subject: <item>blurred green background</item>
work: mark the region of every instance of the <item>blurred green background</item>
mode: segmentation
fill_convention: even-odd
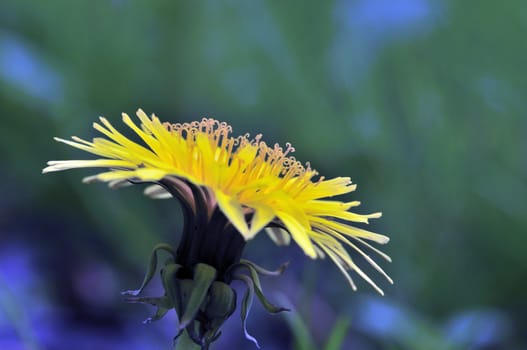
[[[396,282],[393,286],[382,283],[382,277],[370,272],[386,291],[382,298],[360,280],[358,293],[353,293],[336,268],[329,261],[310,261],[295,247],[277,248],[262,234],[249,244],[245,255],[270,269],[289,259],[292,267],[283,277],[263,281],[270,298],[288,303],[296,310],[288,316],[270,317],[257,305],[247,325],[264,349],[322,349],[330,336],[342,332],[341,349],[527,349],[527,253],[527,119],[525,115],[527,83],[527,7],[524,1],[364,0],[307,2],[279,1],[140,1],[126,0],[66,1],[4,0],[0,4],[0,349],[169,349],[175,330],[175,316],[145,327],[140,322],[154,310],[122,302],[118,291],[135,287],[142,278],[151,246],[160,241],[177,242],[181,219],[177,202],[146,200],[137,186],[112,192],[103,185],[84,185],[79,181],[93,170],[40,175],[47,160],[87,158],[85,154],[52,141],[53,136],[95,137],[91,124],[101,114],[120,127],[120,112],[134,113],[139,107],[169,122],[188,121],[208,116],[231,123],[235,134],[262,133],[267,143],[293,143],[298,160],[308,161],[326,177],[349,176],[360,185],[351,198],[362,201],[361,212],[382,211],[384,216],[368,228],[391,236],[391,242],[382,249],[391,255],[394,263],[382,264]],[[228,321],[216,349],[251,349],[255,346],[243,338],[237,313]]]

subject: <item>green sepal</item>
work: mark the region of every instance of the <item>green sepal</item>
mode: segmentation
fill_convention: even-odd
[[[180,291],[178,286],[177,273],[181,266],[177,264],[168,264],[162,269],[161,274],[161,278],[162,282],[165,292],[166,296],[170,302],[179,314],[181,308],[180,301]]]
[[[226,318],[230,316],[234,311],[236,307],[236,295],[232,288],[228,285],[224,283],[219,281],[212,282],[209,292],[209,299],[205,306],[204,311],[205,315],[210,319],[222,318]]]
[[[165,296],[161,297],[131,297],[127,298],[123,301],[133,303],[142,303],[149,304],[154,306],[161,307],[169,309],[173,307],[173,305],[169,298]]]
[[[165,266],[169,264],[174,264],[175,262],[175,256],[170,256],[166,258],[164,262],[164,266]]]
[[[244,267],[248,269],[250,274],[251,279],[254,284],[255,293],[263,307],[270,313],[274,314],[279,313],[285,311],[291,311],[284,307],[278,306],[270,302],[265,296],[262,289],[259,277],[257,270],[257,265],[253,263],[246,260],[244,260],[239,263],[239,267]],[[287,263],[282,265],[282,266],[284,270]]]
[[[160,319],[165,316],[165,315],[170,309],[174,307],[172,303],[168,297],[164,296],[162,297],[132,297],[125,299],[126,302],[133,303],[143,303],[152,305],[157,307],[156,313],[152,316],[143,321],[144,325]]]
[[[175,287],[177,291],[178,298],[176,301],[175,307],[178,315],[178,321],[184,313],[193,288],[193,280],[189,279],[178,279],[175,283]]]
[[[174,338],[173,340],[174,344],[174,350],[201,350],[203,346],[196,344],[196,343],[190,336],[186,330],[181,330]]]
[[[185,328],[184,328],[188,335],[194,343],[199,344],[201,347],[204,343],[202,337],[200,337],[199,330],[200,325],[199,322],[193,319],[189,325]]]
[[[278,276],[282,275],[284,271],[288,268],[290,262],[286,262],[279,266],[278,269],[274,270],[275,271],[268,270],[258,265],[251,261],[244,259],[240,259],[240,263],[245,265],[249,265],[255,269],[258,273],[267,276]]]
[[[143,321],[143,324],[149,324],[155,321],[157,321],[161,319],[167,314],[170,309],[161,307],[158,307],[155,314],[153,316],[149,317]]]
[[[180,330],[186,328],[195,317],[206,297],[209,289],[216,277],[217,272],[216,269],[206,264],[198,263],[194,268],[193,285],[188,300],[184,305],[183,315],[181,317],[179,327]]]
[[[214,281],[209,290],[208,301],[205,306],[203,311],[206,317],[210,320],[208,325],[209,329],[204,335],[205,343],[209,344],[215,341],[222,332],[218,332],[223,323],[232,315],[236,308],[236,292],[228,285],[219,281]]]
[[[135,296],[139,295],[150,281],[154,275],[157,267],[157,260],[158,262],[157,252],[160,250],[164,250],[171,254],[175,258],[176,253],[172,246],[166,243],[160,243],[154,247],[150,255],[149,265],[143,281],[139,289],[135,290],[128,290],[121,293],[123,295],[128,295]]]
[[[260,348],[258,341],[252,336],[248,333],[246,325],[246,320],[252,306],[255,291],[254,288],[254,284],[251,278],[245,275],[241,274],[237,274],[233,276],[235,279],[243,281],[247,285],[247,289],[241,304],[241,313],[242,325],[244,332],[245,338],[251,341],[259,348]]]
[[[211,343],[215,341],[221,336],[222,332],[220,331],[216,333],[214,337],[213,336],[209,343]]]
[[[205,333],[204,338],[204,344],[208,346],[214,342],[220,337],[222,332],[217,330],[222,326],[223,322],[219,324],[213,329],[212,329]]]

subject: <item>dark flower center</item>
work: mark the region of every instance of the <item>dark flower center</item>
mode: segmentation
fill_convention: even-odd
[[[192,274],[192,267],[199,263],[204,263],[215,268],[218,274],[217,280],[230,284],[231,278],[225,274],[225,273],[230,266],[239,262],[245,246],[246,242],[240,233],[230,224],[228,220],[218,207],[216,207],[210,219],[205,222],[196,222],[195,220],[189,225],[185,225],[184,231],[177,251],[176,262],[184,267],[178,275],[181,278],[189,278]]]

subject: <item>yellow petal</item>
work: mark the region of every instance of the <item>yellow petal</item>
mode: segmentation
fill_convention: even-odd
[[[381,244],[385,244],[389,242],[389,237],[348,225],[342,223],[329,220],[321,217],[312,216],[308,218],[313,222],[319,224],[321,230],[329,232],[331,230],[339,232],[347,236],[354,237],[365,238],[376,242]]]
[[[133,170],[114,170],[112,171],[105,172],[97,175],[100,181],[109,181],[131,179],[135,178],[135,171]]]
[[[284,224],[294,240],[300,246],[304,253],[313,259],[315,259],[317,256],[315,249],[306,231],[310,228],[304,226],[297,220],[294,217],[283,211],[277,212],[277,216],[282,222]]]
[[[127,168],[133,168],[135,165],[127,161],[122,160],[104,159],[99,159],[95,160],[74,160],[52,161],[47,162],[48,167],[44,168],[42,172],[45,173],[64,170],[77,168],[98,167],[104,167]]]
[[[153,168],[140,168],[142,169],[130,170],[115,170],[99,174],[96,176],[102,181],[111,181],[125,179],[138,179],[144,181],[157,181],[161,179],[168,174],[165,171]]]
[[[140,168],[135,171],[136,177],[144,181],[156,181],[161,179],[167,175],[167,173],[165,170],[154,168]]]
[[[244,215],[243,208],[239,202],[235,197],[227,195],[220,191],[215,191],[214,193],[218,204],[220,208],[225,215],[231,222],[236,229],[240,232],[245,239],[249,239],[249,229]]]
[[[140,136],[143,141],[157,154],[161,154],[161,149],[159,146],[159,142],[154,138],[151,135],[147,134],[138,127],[135,124],[131,119],[126,113],[122,113],[122,119],[125,124],[133,130],[136,134]]]
[[[254,215],[252,219],[251,224],[250,230],[247,239],[253,238],[256,234],[266,226],[270,221],[274,219],[275,215],[273,208],[265,205],[261,205],[254,208]]]

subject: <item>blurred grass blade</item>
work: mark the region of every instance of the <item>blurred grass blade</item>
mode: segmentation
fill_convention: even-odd
[[[344,317],[340,317],[335,323],[332,331],[325,345],[324,350],[341,350],[350,325],[350,320]]]
[[[304,321],[301,317],[297,310],[295,310],[287,296],[281,294],[279,295],[280,303],[289,306],[292,312],[284,314],[285,318],[294,337],[295,344],[294,347],[295,350],[318,350],[318,348],[315,344],[314,340],[311,336],[309,329]]]

